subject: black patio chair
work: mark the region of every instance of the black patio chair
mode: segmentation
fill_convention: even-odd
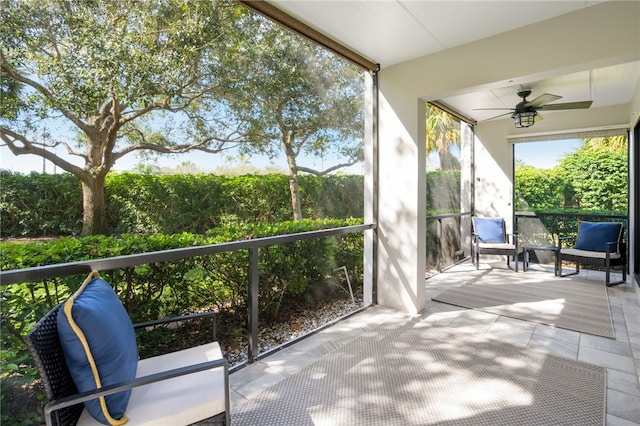
[[[626,282],[627,259],[626,254],[626,243],[624,239],[624,224],[617,222],[584,222],[579,222],[577,237],[564,236],[559,239],[559,258],[558,262],[560,269],[561,277],[578,274],[580,269],[580,265],[604,268],[605,272],[605,282],[606,286],[618,285]],[[622,266],[622,280],[611,282],[610,277],[611,267]],[[562,273],[562,261],[575,263],[575,271],[567,274]],[[563,248],[563,242],[567,243],[567,242],[576,241],[572,248]]]
[[[506,225],[503,218],[482,218],[473,216],[472,219],[472,248],[471,246],[472,261],[479,270],[479,254],[494,255],[506,255],[507,259],[507,266],[509,267],[511,257],[514,261],[514,266],[515,272],[518,272],[518,256],[521,250],[518,246],[517,234],[513,233],[509,235],[506,231]]]

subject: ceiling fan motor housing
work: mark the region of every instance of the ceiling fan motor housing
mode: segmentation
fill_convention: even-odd
[[[530,89],[522,89],[517,92],[517,95],[525,100],[526,100],[525,98],[529,96],[532,92]]]
[[[532,126],[535,122],[535,118],[538,114],[535,107],[528,102],[526,98],[528,96],[531,94],[531,90],[527,89],[523,89],[517,92],[518,96],[522,98],[522,101],[515,106],[515,110],[511,117],[514,119],[514,123],[516,128],[524,128]]]

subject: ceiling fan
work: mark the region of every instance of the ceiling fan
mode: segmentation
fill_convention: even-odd
[[[510,112],[493,117],[487,120],[493,119],[510,114],[514,121],[516,128],[521,128],[533,126],[535,120],[542,118],[537,111],[542,110],[548,111],[553,110],[585,109],[590,107],[593,101],[586,101],[552,104],[550,103],[563,98],[561,96],[545,93],[530,101],[526,99],[531,93],[531,89],[521,89],[516,94],[523,99],[513,108],[480,108],[474,110],[509,110]]]

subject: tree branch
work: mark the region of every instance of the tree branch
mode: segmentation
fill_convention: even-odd
[[[54,153],[46,150],[44,146],[38,146],[23,136],[3,126],[0,126],[0,138],[8,147],[13,154],[17,156],[20,155],[31,154],[40,156],[50,161],[60,168],[79,177],[86,174],[85,170],[61,158]],[[80,155],[76,153],[72,153],[75,155]]]
[[[22,75],[7,62],[4,52],[0,51],[0,68],[9,75],[13,79],[33,88],[43,95],[46,99],[52,99],[53,95],[47,88],[37,82]],[[87,125],[69,110],[60,106],[55,107],[68,119],[72,122],[79,128],[85,132],[87,129]]]
[[[298,166],[298,171],[313,174],[319,176],[323,176],[336,170],[340,169],[344,167],[348,167],[358,163],[359,161],[355,160],[350,162],[344,163],[340,163],[329,168],[323,171],[319,171],[302,166]]]
[[[225,146],[226,141],[221,141],[222,143],[216,148],[210,148],[203,143],[172,146],[166,146],[158,144],[145,142],[127,146],[120,151],[112,153],[113,160],[114,162],[128,154],[135,151],[148,150],[165,154],[180,154],[195,150],[213,154],[236,148],[237,144],[229,146]]]
[[[204,76],[193,76],[178,89],[176,93],[167,95],[162,100],[154,102],[141,109],[131,111],[119,118],[120,125],[123,125],[154,110],[162,110],[172,112],[177,112],[186,110],[193,102],[204,97],[208,93],[213,92],[217,89],[217,85],[213,85],[206,90],[200,91],[185,97],[184,93],[186,89],[198,83],[198,81]],[[173,106],[171,104],[171,100],[174,98],[181,98],[183,99],[181,103]]]

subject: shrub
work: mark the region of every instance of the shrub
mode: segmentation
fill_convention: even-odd
[[[239,176],[233,177],[206,174],[194,175],[148,175],[132,173],[109,173],[105,183],[106,215],[110,234],[178,234],[184,232],[201,234],[214,227],[246,223],[277,223],[292,219],[288,177],[280,174]],[[0,196],[0,209],[3,237],[30,237],[78,235],[82,227],[82,194],[80,182],[70,174],[44,175],[34,173],[28,176],[17,174],[2,177],[2,192]],[[338,218],[361,217],[364,211],[363,176],[339,175],[322,176],[302,175],[300,179],[303,215],[308,218]]]
[[[53,175],[32,173],[28,175],[16,174],[1,174],[0,179],[1,188],[0,195],[0,216],[2,220],[2,226],[0,232],[2,237],[34,237],[68,235],[76,233],[82,227],[82,191],[80,181],[70,174]]]
[[[223,322],[225,317],[239,317],[241,323],[246,320],[248,301],[248,249],[195,257],[173,262],[154,263],[102,272],[102,276],[112,285],[135,322],[214,308],[219,312]],[[192,246],[197,246],[359,224],[361,219],[288,222],[273,225],[248,225],[212,229],[205,235],[187,234],[143,236],[125,235],[118,238],[102,236],[79,238],[62,238],[56,241],[4,244],[0,256],[0,268],[7,270],[140,253],[145,253]],[[259,250],[259,316],[267,320],[275,318],[282,303],[305,294],[311,286],[326,279],[336,267],[344,265],[352,272],[362,271],[363,237],[360,233],[268,246]],[[5,287],[2,296],[2,373],[6,375],[19,365],[22,372],[33,372],[22,338],[46,312],[63,301],[79,287],[85,276],[75,275],[31,283],[14,284]]]

